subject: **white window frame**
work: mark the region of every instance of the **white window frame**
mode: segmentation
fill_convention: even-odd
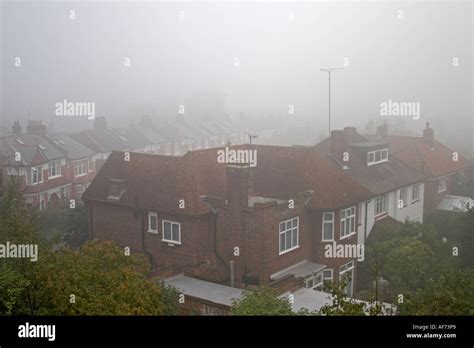
[[[158,214],[155,212],[149,211],[148,214],[148,228],[147,232],[152,233],[158,234]],[[156,224],[155,222],[156,229],[152,229],[151,226],[152,226],[151,221],[152,217],[156,219]]]
[[[347,238],[348,238],[356,233],[356,206],[353,206],[348,208],[340,210],[340,238],[341,240]],[[346,232],[346,226],[348,226],[349,231]]]
[[[69,199],[71,194],[69,186],[63,186],[61,187],[60,188],[59,193],[60,199]],[[62,193],[65,191],[67,190],[67,194],[65,195]],[[68,197],[65,197],[66,196]]]
[[[314,289],[321,291],[323,291],[324,290],[324,286],[327,281],[333,282],[333,276],[334,274],[333,269],[325,269],[320,272],[322,276],[322,284],[321,284]],[[330,272],[330,276],[325,276],[325,272]]]
[[[354,270],[355,266],[354,265],[354,261],[351,261],[339,267],[339,280],[341,280],[345,273],[351,272],[351,284],[350,295],[346,293],[349,297],[353,297],[354,280]]]
[[[31,178],[31,184],[34,185],[38,184],[43,182],[43,177],[42,166],[38,166],[40,167],[32,167],[31,170],[31,175],[30,180]],[[36,181],[33,180],[35,173],[36,175]]]
[[[59,160],[55,160],[48,163],[48,179],[51,179],[56,178],[61,176],[61,161]],[[55,167],[56,169],[56,174],[54,175],[52,175],[52,168]]]
[[[386,214],[388,209],[387,208],[387,198],[386,194],[382,194],[384,195],[377,196],[374,201],[374,216],[377,217]],[[383,210],[379,211],[378,209],[378,205],[379,205],[378,201],[383,199],[382,203],[380,204],[383,204]]]
[[[174,244],[181,244],[181,225],[179,222],[167,220],[162,220],[162,242],[164,242]],[[168,239],[165,238],[165,223],[169,223],[171,228],[171,238],[173,238],[173,225],[177,225],[178,227],[178,240]]]
[[[293,217],[295,218],[288,219],[279,223],[279,232],[278,236],[279,240],[279,255],[289,252],[295,249],[299,248],[299,217]],[[286,250],[286,241],[287,235],[291,235],[291,243],[290,247]],[[281,235],[285,235],[284,240],[285,242],[282,250]],[[293,232],[296,231],[296,244],[294,244],[293,237]],[[291,225],[288,229],[286,226],[287,223],[290,223]],[[292,226],[294,221],[296,221],[296,227]],[[283,231],[281,227],[283,223],[285,227],[284,227]]]
[[[305,288],[310,289],[316,289],[320,287],[324,284],[323,274],[320,272],[316,273],[315,273],[305,279],[304,284],[305,284]],[[319,277],[319,281],[318,279]]]
[[[403,203],[403,207],[406,207],[408,204],[408,188],[406,187],[404,187],[399,189],[399,201],[400,199]],[[402,192],[404,192],[404,199],[402,196]]]
[[[73,167],[74,175],[75,177],[79,177],[87,175],[89,171],[89,160],[87,159],[83,160],[73,162],[74,168]],[[83,171],[79,172],[78,169],[79,168],[83,169]]]
[[[384,149],[376,150],[367,152],[367,165],[369,166],[374,165],[380,163],[387,162],[388,160],[388,149],[386,148]],[[375,159],[379,156],[379,160]],[[370,157],[372,157],[372,160],[370,160]]]
[[[448,177],[445,176],[438,179],[438,193],[445,192],[447,189],[447,185]]]
[[[412,185],[412,203],[414,203],[420,200],[420,183],[415,183],[417,184]],[[416,193],[416,198],[415,195],[415,191]]]
[[[334,232],[335,216],[334,212],[323,212],[322,217],[322,240],[323,242],[330,241],[334,241]],[[331,224],[331,236],[333,236],[329,239],[325,239],[325,225],[328,225],[326,224]],[[329,220],[325,219],[325,215],[330,215],[331,217]]]

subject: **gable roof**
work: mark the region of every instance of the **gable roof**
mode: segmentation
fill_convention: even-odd
[[[227,199],[227,186],[226,165],[217,163],[217,151],[223,148],[216,148],[189,152],[180,157],[132,153],[129,162],[124,161],[123,153],[113,152],[82,197],[89,200],[106,201],[111,180],[120,180],[124,187],[124,192],[116,204],[152,210],[164,211],[179,214],[197,214],[209,212],[208,206],[201,200],[200,196],[212,196],[223,200]],[[313,189],[310,206],[319,209],[333,209],[369,199],[373,195],[350,178],[342,174],[334,164],[318,156],[314,151],[298,148],[257,145],[253,145],[253,149],[257,150],[257,166],[252,169],[253,179],[253,191],[257,196],[284,199],[296,198],[297,194]],[[179,209],[178,203],[180,199],[185,199],[185,209]],[[230,148],[244,148],[249,145],[239,145]]]
[[[433,139],[431,144],[428,144],[423,137],[407,136],[389,136],[384,139],[389,143],[391,153],[406,164],[430,177],[437,177],[451,174],[467,168],[473,164],[458,153],[458,161],[453,161],[453,150],[448,147],[437,140]]]

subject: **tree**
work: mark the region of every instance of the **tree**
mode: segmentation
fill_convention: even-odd
[[[158,279],[151,278],[148,260],[142,255],[129,255],[112,243],[92,241],[85,244],[79,249],[75,250],[65,247],[57,251],[53,251],[52,244],[40,236],[38,219],[35,211],[27,209],[23,201],[19,183],[11,182],[0,202],[0,244],[38,244],[38,260],[34,262],[25,258],[0,258],[0,315],[161,315],[176,314],[178,307],[178,295],[175,290],[166,286]]]
[[[401,315],[474,315],[474,270],[461,270],[449,266],[442,270],[441,275],[436,279],[429,280],[424,288],[419,290],[413,295],[408,295],[403,303],[399,305],[399,310]]]
[[[39,301],[37,314],[58,315],[163,315],[176,314],[178,307],[178,295],[176,291],[165,286],[156,279],[149,278],[149,266],[145,257],[141,255],[125,255],[123,250],[110,242],[89,241],[78,250],[72,250],[68,248],[55,252],[49,252],[44,258],[35,280],[42,285],[37,291],[37,296]]]
[[[339,284],[329,284],[325,285],[331,290],[331,298],[332,302],[323,306],[319,309],[318,314],[323,315],[350,316],[356,316],[365,315],[364,310],[364,306],[365,306],[363,302],[358,302],[351,298],[348,298],[344,290],[347,284],[350,279],[343,277],[339,282]]]
[[[233,301],[231,309],[231,314],[236,315],[254,315],[258,316],[275,315],[293,315],[291,305],[287,298],[279,298],[273,290],[268,288],[263,287],[253,291],[244,292],[243,298]]]

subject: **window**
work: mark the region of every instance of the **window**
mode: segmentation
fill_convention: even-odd
[[[322,283],[318,286],[316,286],[315,290],[319,290],[322,291],[326,290],[325,286],[327,282],[328,283],[332,284],[333,280],[333,270],[331,269],[326,269],[322,271]]]
[[[354,265],[354,261],[350,261],[344,265],[339,268],[339,279],[345,281],[346,285],[343,291],[348,297],[352,297],[353,287],[353,277]]]
[[[64,200],[69,200],[70,195],[70,191],[68,186],[65,186],[60,188],[60,198]]]
[[[60,161],[53,161],[49,163],[49,178],[51,178],[61,176],[61,170]]]
[[[158,227],[157,229],[158,223],[158,217],[156,212],[148,212],[148,232],[153,233],[158,233]]]
[[[308,289],[315,289],[321,287],[323,284],[323,278],[322,273],[318,273],[309,277],[305,279],[305,287]]]
[[[388,159],[388,149],[380,149],[382,150],[377,150],[368,152],[367,155],[367,164],[369,165],[373,165],[379,163],[386,162]]]
[[[407,202],[408,192],[406,186],[405,188],[401,188],[399,191],[399,199],[402,203],[404,208],[405,207],[407,206]]]
[[[289,251],[299,247],[298,241],[299,237],[299,219],[300,218],[296,217],[279,223],[279,255]]]
[[[443,177],[438,180],[438,193],[440,193],[446,191],[447,187],[447,182],[448,178],[447,177]]]
[[[89,164],[87,159],[85,160],[74,162],[74,174],[75,176],[79,176],[86,175],[89,169]]]
[[[412,185],[412,202],[420,201],[419,200],[420,190],[420,185],[419,183]]]
[[[31,184],[37,184],[43,182],[42,173],[42,167],[33,167],[31,170]]]
[[[375,211],[375,216],[377,216],[386,213],[387,209],[386,204],[386,197],[387,196],[384,195],[376,197],[375,202],[375,207],[374,205]]]
[[[164,241],[170,243],[181,244],[181,238],[180,223],[171,221],[163,220],[162,225],[163,232],[163,236],[162,241]]]
[[[355,233],[355,206],[352,207],[347,209],[341,210],[340,229],[340,237],[341,239],[348,236],[353,233]]]
[[[323,232],[322,241],[330,241],[334,240],[334,214],[335,213],[332,212],[328,213],[323,213],[322,222],[322,230]]]

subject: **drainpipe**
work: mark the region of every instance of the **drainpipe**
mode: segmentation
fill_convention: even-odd
[[[230,263],[230,286],[233,287],[234,287],[234,260],[231,260]]]
[[[368,213],[368,205],[370,201],[371,200],[369,200],[365,202],[365,216],[364,221],[365,219],[364,230],[364,245],[366,244],[367,232]]]

